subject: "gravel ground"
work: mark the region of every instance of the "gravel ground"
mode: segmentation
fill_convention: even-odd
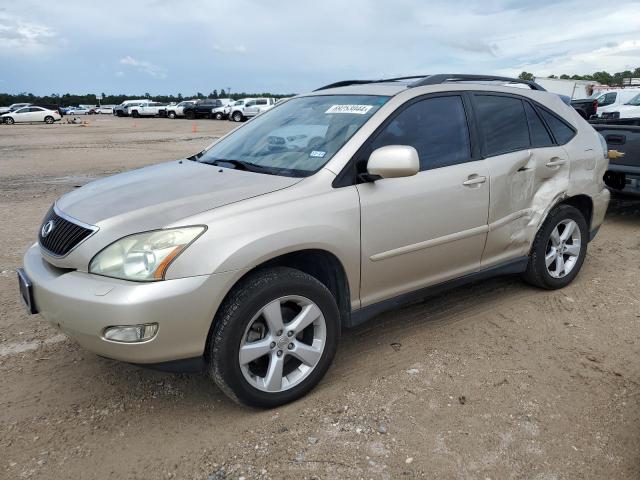
[[[590,248],[581,273],[574,283],[561,291],[541,291],[523,284],[514,276],[467,286],[381,316],[355,330],[345,332],[334,366],[314,392],[294,404],[268,411],[251,410],[233,404],[204,376],[161,373],[95,357],[35,317],[26,316],[19,302],[14,269],[20,265],[23,252],[34,240],[41,218],[56,197],[97,177],[194,153],[234,126],[229,121],[201,121],[193,122],[182,120],[99,117],[87,117],[90,125],[0,126],[0,379],[0,478],[98,479],[347,478],[539,479],[636,479],[640,477],[640,367],[638,361],[640,350],[640,200],[622,197],[613,199],[605,224]]]

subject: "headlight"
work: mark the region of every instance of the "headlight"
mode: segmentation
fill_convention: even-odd
[[[95,274],[116,278],[138,281],[154,281],[163,280],[166,270],[173,260],[191,243],[207,229],[203,226],[195,226],[154,231],[131,235],[116,241],[97,254],[90,263],[89,272]]]

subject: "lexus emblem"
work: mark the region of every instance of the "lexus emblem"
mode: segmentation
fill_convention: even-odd
[[[44,238],[48,236],[51,232],[53,229],[55,225],[53,220],[48,220],[42,227],[41,232],[41,236]]]

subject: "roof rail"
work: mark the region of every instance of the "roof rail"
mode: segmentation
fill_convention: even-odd
[[[413,76],[408,76],[374,80],[349,80],[341,81],[326,85],[316,89],[313,91],[327,90],[325,89],[335,88],[353,85],[357,85],[375,83],[380,83],[398,81],[405,80],[420,79],[424,79],[426,75],[417,75]]]
[[[524,80],[515,78],[487,75],[450,74],[436,74],[434,75],[426,76],[411,84],[410,87],[415,87],[431,85],[436,85],[451,82],[498,81],[508,83],[517,83],[526,85],[533,90],[546,91],[542,86],[532,81]]]
[[[436,74],[432,75],[422,75],[408,76],[374,80],[349,80],[341,81],[326,85],[313,91],[327,90],[326,89],[365,84],[389,82],[418,79],[409,85],[410,88],[422,86],[443,84],[449,82],[471,82],[476,81],[480,82],[497,81],[505,83],[516,83],[526,85],[533,90],[546,91],[542,86],[532,81],[524,80],[516,78],[488,75],[454,74]]]

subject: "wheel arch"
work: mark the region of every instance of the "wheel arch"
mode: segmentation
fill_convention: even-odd
[[[544,212],[537,224],[536,232],[541,228],[551,212],[559,206],[564,204],[572,206],[578,209],[585,217],[588,227],[591,228],[591,222],[593,214],[593,201],[590,196],[585,194],[567,195],[566,192],[563,194],[558,196]]]
[[[593,213],[593,200],[587,195],[583,194],[579,194],[574,196],[568,197],[561,200],[556,206],[564,204],[572,206],[579,210],[584,216],[588,227],[591,228],[591,224]]]
[[[278,267],[287,267],[299,270],[315,278],[328,288],[336,301],[340,315],[340,325],[349,325],[351,312],[351,297],[348,277],[342,263],[335,254],[327,250],[316,248],[308,248],[284,253],[263,261],[247,271],[233,283],[224,296],[213,316],[207,337],[204,353],[208,352],[213,330],[219,310],[233,290],[249,276],[260,270]]]

